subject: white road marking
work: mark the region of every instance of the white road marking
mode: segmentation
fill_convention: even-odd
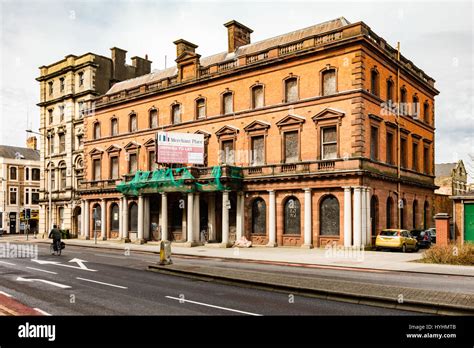
[[[0,263],[7,264],[7,265],[11,265],[15,266],[15,264],[3,261],[0,261]]]
[[[36,268],[32,267],[26,267],[26,268],[39,271],[52,274],[58,274],[55,272],[49,271]]]
[[[48,264],[65,267],[82,270],[96,272],[97,270],[90,269],[83,265],[82,266],[86,268],[84,268],[59,263],[61,262],[44,260],[35,259],[31,259],[32,262],[35,262],[39,264]],[[75,260],[77,259],[72,259]],[[78,260],[81,261],[83,260]]]
[[[182,298],[178,298],[169,296],[164,296],[167,298],[180,301],[181,302],[187,302],[200,305],[224,310],[234,312],[245,314],[253,316],[264,316],[261,314],[259,314],[248,312],[238,310],[224,307],[217,306],[199,302],[188,300]]]
[[[108,283],[97,281],[89,279],[78,277],[75,278],[77,279],[87,281],[104,285],[106,285],[110,286],[124,289],[128,289],[128,287],[121,286]]]
[[[33,308],[33,309],[42,314],[46,316],[52,316],[52,315],[38,308]]]
[[[3,291],[0,291],[0,294],[4,295],[8,297],[13,298],[13,296]]]
[[[34,282],[36,281],[41,282],[64,289],[71,288],[71,286],[66,285],[50,281],[42,279],[36,279],[30,278],[28,279],[26,278],[19,277],[15,280],[25,282]]]
[[[80,268],[85,270],[89,270],[84,264],[84,262],[88,262],[86,260],[82,260],[77,258],[74,258],[69,261],[69,262],[73,262],[77,263]]]

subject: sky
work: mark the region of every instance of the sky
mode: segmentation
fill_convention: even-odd
[[[174,40],[182,38],[198,45],[197,51],[202,57],[227,50],[227,32],[223,24],[234,19],[253,29],[252,42],[275,36],[343,16],[351,22],[363,21],[394,47],[399,40],[402,54],[436,80],[435,86],[441,93],[435,100],[436,134],[435,163],[453,162],[462,159],[471,175],[470,181],[474,181],[474,106],[473,3],[469,1],[343,1],[164,1],[134,0],[112,1],[86,0],[76,1],[38,0],[34,1],[12,0],[0,0],[0,144],[24,147],[26,139],[25,129],[39,129],[39,83],[34,79],[39,76],[39,66],[51,64],[70,54],[80,55],[91,52],[110,57],[110,48],[115,46],[128,50],[127,63],[131,64],[130,57],[147,55],[153,61],[152,69],[160,69],[174,65],[175,49]]]

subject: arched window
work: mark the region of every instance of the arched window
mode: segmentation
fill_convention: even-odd
[[[265,234],[266,232],[266,205],[265,201],[261,198],[257,198],[253,201],[252,206],[252,233],[257,234]]]
[[[380,77],[379,79],[379,74],[376,68],[373,68],[371,71],[371,83],[370,92],[375,95],[378,96],[380,96],[380,90],[379,83]]]
[[[417,200],[414,200],[413,202],[412,219],[412,225],[413,229],[417,229],[418,226],[417,225],[416,217],[418,213],[418,204]]]
[[[393,102],[393,96],[394,84],[391,78],[387,80],[386,85],[386,99],[389,104],[392,104]]]
[[[101,208],[100,204],[95,204],[93,207],[92,215],[93,221],[93,231],[100,233],[101,227],[101,222],[102,224],[101,218],[102,216],[101,212]]]
[[[407,92],[405,87],[403,85],[400,90],[400,113],[403,114],[407,114]]]
[[[181,123],[181,105],[177,103],[175,104],[173,104],[171,108],[172,118],[172,122],[173,124],[177,124]]]
[[[426,229],[427,229],[429,225],[428,221],[429,215],[429,205],[428,201],[426,201],[424,202],[423,213],[423,228]]]
[[[137,131],[138,127],[137,122],[137,118],[136,114],[131,114],[129,117],[129,132],[133,132]]]
[[[387,198],[386,207],[386,228],[392,228],[393,222],[393,199],[390,197]]]
[[[322,72],[321,77],[322,75],[322,95],[325,96],[329,95],[334,94],[337,92],[336,79],[336,70],[332,68],[333,69],[328,69]]]
[[[117,118],[112,118],[111,121],[111,136],[115,136],[118,135],[118,122]]]
[[[233,93],[231,92],[227,92],[222,95],[222,113],[225,114],[229,114],[234,112],[233,109]]]
[[[377,197],[374,195],[372,195],[370,203],[370,209],[371,229],[371,234],[374,238],[377,234],[379,221],[378,220],[378,211],[379,213],[378,201]]]
[[[423,118],[424,122],[429,123],[430,123],[430,106],[428,102],[429,101],[425,101],[423,107]]]
[[[152,128],[157,128],[158,126],[158,110],[156,109],[151,109],[149,112],[149,127]]]
[[[204,98],[200,98],[196,100],[196,118],[199,119],[206,118],[206,101]]]
[[[298,100],[299,99],[298,92],[298,81],[296,77],[290,77],[292,78],[287,78],[285,81],[285,102],[293,102]]]
[[[320,208],[320,235],[326,235],[335,236],[339,235],[340,231],[339,220],[340,214],[339,205],[338,201],[336,197],[332,195],[328,195],[321,201]]]
[[[137,232],[138,230],[138,207],[136,203],[131,203],[129,207],[129,216],[128,220],[129,231],[132,232]]]
[[[300,203],[296,197],[292,196],[286,200],[284,207],[284,234],[301,234],[300,227],[300,218],[301,214]]]
[[[99,123],[98,121],[94,123],[93,128],[94,139],[100,139],[101,135],[100,122]]]
[[[401,218],[400,224],[400,228],[405,229],[406,229],[406,221],[407,223],[406,214],[406,200],[404,199],[402,199],[402,206],[400,209],[400,220]]]
[[[252,107],[253,109],[258,108],[260,108],[264,106],[264,87],[261,85],[257,85],[251,88],[252,95]]]
[[[60,189],[63,190],[66,188],[66,164],[63,162],[59,164],[60,183]]]
[[[412,107],[413,115],[415,118],[419,117],[419,99],[417,95],[414,95],[412,99],[413,109]]]
[[[118,231],[119,229],[119,221],[120,217],[119,208],[118,204],[114,203],[111,206],[111,210],[110,229],[112,231]]]

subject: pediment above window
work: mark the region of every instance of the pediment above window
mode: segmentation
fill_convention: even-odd
[[[139,148],[140,148],[140,144],[134,141],[131,142],[129,142],[125,147],[124,145],[124,149],[128,151],[129,150],[135,150]]]
[[[144,144],[145,147],[151,147],[155,146],[155,141],[154,139],[151,139],[147,140]]]
[[[175,61],[181,63],[187,60],[191,60],[198,59],[202,56],[194,52],[184,51],[181,55],[177,57]]]
[[[321,111],[312,117],[313,122],[317,123],[318,122],[326,120],[337,120],[339,124],[340,126],[342,122],[342,119],[345,115],[345,113],[339,110],[338,110],[331,108],[326,108]]]
[[[197,130],[197,131],[193,133],[196,134],[201,134],[205,137],[204,138],[206,142],[211,136],[211,133],[207,132],[203,130]]]
[[[221,128],[215,133],[217,137],[219,137],[227,135],[234,135],[238,134],[239,130],[239,129],[235,127],[230,125],[227,125]]]
[[[264,121],[259,120],[255,120],[245,127],[244,128],[245,131],[248,132],[259,131],[263,130],[267,130],[271,125],[268,123]]]
[[[279,128],[288,126],[301,125],[307,120],[303,117],[298,115],[290,114],[280,119],[276,124]]]
[[[106,151],[106,152],[110,153],[114,152],[118,152],[122,150],[121,149],[119,145],[113,144],[107,148]]]
[[[98,148],[93,148],[89,153],[89,155],[93,156],[94,155],[101,155],[104,151],[102,149]]]

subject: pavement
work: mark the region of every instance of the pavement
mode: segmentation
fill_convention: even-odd
[[[226,284],[193,278],[187,278],[147,271],[148,264],[157,264],[158,258],[157,254],[119,250],[86,248],[82,246],[74,246],[69,243],[61,256],[50,255],[48,244],[38,243],[38,254],[36,258],[0,258],[0,290],[2,294],[31,308],[35,308],[45,315],[217,315],[232,315],[249,316],[274,315],[413,315],[413,312],[399,308],[384,308],[358,303],[344,302],[306,296],[300,294]],[[213,267],[221,261],[177,256],[175,260],[175,266],[192,264]],[[286,266],[247,264],[240,265],[235,262],[227,264],[232,268],[245,267],[264,267],[270,272],[294,271]],[[329,275],[335,272],[344,273],[349,271],[302,269],[301,272],[322,272]]]
[[[204,258],[214,258],[243,261],[299,266],[324,266],[342,269],[347,268],[422,273],[427,273],[443,275],[456,275],[474,277],[474,266],[432,264],[418,262],[422,257],[423,251],[403,253],[395,251],[355,251],[344,254],[338,249],[327,249],[320,248],[306,249],[291,247],[281,247],[271,248],[265,247],[237,248],[215,248],[203,246],[188,248],[180,246],[180,243],[172,243],[172,255],[193,256]],[[65,241],[67,245],[94,247],[118,250],[124,250],[159,253],[159,242],[150,242],[143,244],[125,243],[113,240],[99,241],[95,244],[94,240],[71,239]],[[1,236],[0,241],[15,240],[25,240],[25,236]],[[46,239],[34,239],[30,238],[30,242],[43,243],[51,243]]]

